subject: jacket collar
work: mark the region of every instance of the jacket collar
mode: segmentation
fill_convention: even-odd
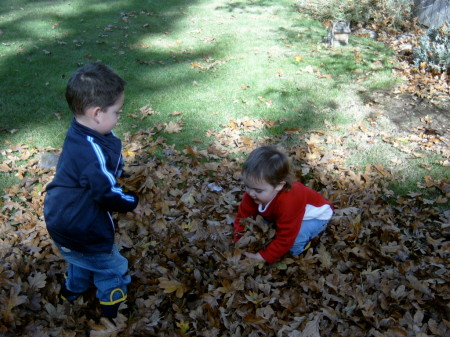
[[[71,122],[71,126],[72,132],[79,135],[83,137],[89,136],[93,138],[98,143],[103,147],[107,148],[111,151],[116,153],[120,155],[122,150],[122,143],[120,139],[115,136],[113,132],[111,132],[105,135],[101,134],[94,130],[83,125],[78,122],[73,118]]]

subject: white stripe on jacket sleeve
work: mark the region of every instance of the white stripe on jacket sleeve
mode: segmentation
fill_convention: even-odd
[[[135,200],[133,196],[128,195],[124,194],[122,189],[119,187],[115,186],[116,184],[116,180],[114,176],[107,170],[106,165],[106,161],[103,153],[99,145],[95,143],[93,138],[89,136],[87,138],[91,145],[99,161],[102,173],[105,175],[109,182],[111,186],[111,191],[116,194],[120,195],[121,198],[129,202],[134,202]]]

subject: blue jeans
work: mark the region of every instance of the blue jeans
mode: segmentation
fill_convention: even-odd
[[[122,256],[114,244],[111,253],[82,253],[71,250],[62,246],[55,242],[63,257],[68,262],[66,284],[66,288],[75,293],[85,293],[93,284],[97,289],[97,296],[101,305],[113,305],[126,300],[127,296],[127,285],[131,283],[131,278],[128,273],[128,262],[126,258]]]
[[[293,256],[297,256],[302,253],[305,247],[312,239],[320,234],[326,227],[329,220],[324,220],[312,219],[310,220],[306,220],[302,221],[301,228],[293,246],[290,251]]]

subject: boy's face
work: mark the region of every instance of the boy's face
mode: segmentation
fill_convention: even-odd
[[[114,105],[111,106],[106,109],[99,112],[97,116],[99,122],[96,126],[96,131],[102,134],[107,134],[111,132],[116,125],[120,117],[121,110],[124,102],[124,93],[122,93],[117,100]]]
[[[285,182],[282,182],[276,186],[270,184],[264,180],[253,180],[248,178],[243,180],[245,186],[245,190],[256,203],[265,206],[274,199],[277,194],[284,188]]]

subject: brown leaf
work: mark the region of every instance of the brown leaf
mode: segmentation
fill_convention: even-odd
[[[114,319],[115,324],[108,319],[104,317],[101,318],[99,324],[95,324],[92,320],[89,324],[92,330],[91,329],[89,337],[115,337],[120,336],[119,333],[123,331],[126,327],[127,318],[121,314],[118,314],[117,318]]]
[[[182,129],[182,123],[180,122],[178,123],[171,121],[167,124],[163,124],[165,125],[165,131],[169,133],[179,133]]]
[[[171,293],[175,292],[176,293],[176,297],[181,298],[182,298],[185,291],[187,290],[185,286],[180,282],[176,280],[170,280],[166,278],[160,278],[158,279],[159,283],[159,287],[163,289],[165,293]]]
[[[300,335],[300,337],[321,337],[319,331],[319,315],[317,315],[314,319],[308,322],[305,327],[302,331]]]
[[[34,288],[36,290],[45,287],[46,283],[46,274],[39,272],[38,272],[33,275],[28,276],[28,278],[27,278],[30,288]]]
[[[333,265],[331,256],[326,249],[326,247],[325,246],[321,244],[318,249],[319,259],[323,267],[324,268],[328,269],[329,268]]]
[[[431,292],[427,284],[424,282],[419,281],[415,276],[411,274],[412,275],[407,275],[406,278],[409,281],[410,285],[412,288],[421,292],[428,295],[431,295]]]

